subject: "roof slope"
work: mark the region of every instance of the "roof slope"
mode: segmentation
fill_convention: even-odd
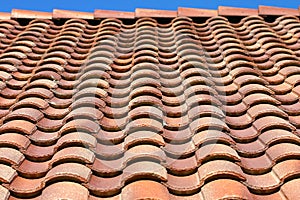
[[[32,19],[27,26],[18,19],[0,20],[0,118],[0,200],[31,199],[57,199],[96,200],[105,199],[124,200],[145,199],[204,200],[228,198],[247,199],[298,199],[300,180],[300,140],[299,136],[300,118],[299,100],[300,90],[300,23],[297,17],[289,15],[280,16],[273,22],[268,22],[261,16],[253,15],[253,10],[243,11],[252,15],[243,18],[240,23],[231,23],[224,16],[211,16],[202,24],[198,18],[179,17],[170,11],[166,14],[172,19],[168,25],[153,17],[162,17],[161,13],[137,11],[139,18],[127,22],[112,17],[96,21],[84,20],[89,18],[79,14],[81,19],[71,19],[58,23],[51,19],[54,15],[43,14],[45,19]],[[36,13],[12,12],[12,18],[38,18]],[[229,9],[231,14],[236,12],[233,8],[222,8],[218,11]],[[199,10],[190,9],[183,12],[199,13]],[[67,16],[62,11],[59,16]]]

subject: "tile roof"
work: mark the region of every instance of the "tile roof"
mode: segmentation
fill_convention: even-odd
[[[134,12],[126,12],[97,10],[93,13],[57,10],[50,13],[14,9],[11,13],[0,13],[0,141],[0,200],[30,199],[35,200],[53,199],[96,200],[106,199],[117,200],[152,199],[167,200],[259,199],[299,199],[300,171],[300,84],[300,23],[298,10],[260,6],[258,10],[227,7],[219,7],[218,11],[189,8],[179,8],[177,12],[142,9],[138,9]],[[231,16],[243,17],[238,24],[230,21]]]

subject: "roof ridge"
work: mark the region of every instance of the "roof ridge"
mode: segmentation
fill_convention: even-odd
[[[224,6],[219,6],[217,10],[204,9],[200,8],[180,7],[176,10],[166,10],[152,9],[136,8],[134,12],[127,12],[112,10],[103,10],[97,9],[93,12],[86,12],[69,10],[65,10],[55,9],[51,12],[46,12],[27,10],[18,9],[14,9],[10,12],[0,12],[0,19],[69,19],[73,18],[88,19],[115,18],[126,19],[131,19],[143,17],[171,18],[179,16],[194,17],[202,17],[225,16],[244,16],[257,15],[264,16],[271,15],[276,16],[289,15],[300,16],[300,5],[298,9],[297,9],[269,6],[260,5],[257,9],[249,8],[244,8]]]

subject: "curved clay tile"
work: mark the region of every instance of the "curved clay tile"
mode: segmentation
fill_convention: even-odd
[[[62,199],[96,200],[105,199],[120,200],[151,199],[167,200],[250,199],[295,199],[299,196],[297,188],[299,176],[299,130],[300,124],[299,97],[300,93],[299,78],[299,30],[298,9],[271,8],[262,6],[257,9],[222,7],[217,10],[180,8],[176,11],[166,11],[139,9],[135,12],[107,11],[98,10],[88,13],[72,11],[55,10],[51,13],[15,10],[10,13],[0,14],[0,118],[0,199],[11,200],[31,199],[35,200]],[[19,23],[24,19],[30,23],[24,25]],[[241,20],[233,24],[232,18]],[[55,19],[64,19],[57,23]]]

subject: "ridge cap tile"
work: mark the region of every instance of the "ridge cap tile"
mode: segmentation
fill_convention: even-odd
[[[299,9],[287,8],[282,7],[268,6],[260,5],[258,8],[259,15],[273,15],[277,16],[286,15],[291,15],[300,16]]]
[[[150,9],[140,8],[136,8],[135,11],[135,17],[139,18],[144,17],[163,18],[172,18],[177,17],[177,11],[170,10],[166,10]]]
[[[13,9],[12,8],[11,14],[11,18],[18,18],[35,19],[52,19],[52,12],[46,12],[30,10]]]
[[[258,11],[257,9],[245,8],[232,7],[226,6],[219,6],[218,9],[218,15],[223,16],[245,16],[258,15]]]
[[[53,12],[53,19],[60,19],[58,18],[65,19],[70,19],[74,18],[83,19],[94,19],[94,14],[91,12],[86,12],[78,11],[68,10],[54,9]]]
[[[177,10],[162,10],[158,9],[136,8],[134,12],[113,10],[95,9],[94,12],[88,12],[69,10],[54,9],[52,12],[47,12],[31,10],[13,9],[9,12],[0,12],[0,19],[4,20],[7,19],[70,19],[74,18],[77,19],[98,19],[109,18],[130,19],[146,17],[159,18],[174,18],[178,16],[195,17],[202,17],[225,16],[242,16],[242,17],[254,15],[272,15],[276,16],[289,15],[300,16],[300,5],[297,9],[280,7],[269,6],[259,5],[257,9],[249,8],[237,7],[223,6],[219,6],[217,10],[205,9],[201,8],[183,7],[178,7]]]
[[[2,19],[3,20],[7,19],[11,19],[11,13],[7,12],[0,12],[0,21]]]
[[[106,10],[96,9],[94,12],[94,17],[95,19],[104,18],[112,18],[129,19],[134,19],[135,17],[135,12],[120,11],[110,10]]]
[[[178,7],[178,16],[195,17],[210,17],[217,16],[218,14],[217,10],[206,9],[196,8],[182,7]]]

